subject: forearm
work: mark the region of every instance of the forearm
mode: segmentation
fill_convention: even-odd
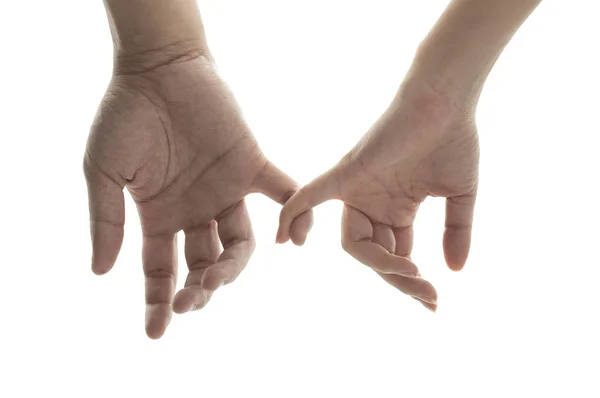
[[[107,12],[114,44],[116,63],[127,64],[133,63],[146,64],[150,67],[155,63],[167,63],[182,57],[209,54],[200,14],[195,0],[104,0]]]
[[[443,14],[418,49],[411,73],[431,80],[442,88],[459,94],[467,100],[475,101],[491,69],[505,47],[521,25],[539,4],[542,0],[452,0]]]

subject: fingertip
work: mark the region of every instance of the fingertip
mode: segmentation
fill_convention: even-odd
[[[434,304],[426,302],[418,298],[416,298],[414,299],[423,305],[423,306],[429,310],[434,313],[436,313],[437,309],[437,304]]]
[[[429,304],[433,306],[437,306],[437,293],[430,295],[424,294],[426,295],[420,295],[416,296],[416,298],[425,303]]]
[[[435,306],[437,309],[438,299],[438,294],[436,290],[432,284],[428,281],[423,279],[419,279],[418,288],[411,294],[415,299],[424,303],[429,304],[429,306]]]
[[[305,196],[304,190],[300,189],[285,203],[281,211],[279,219],[279,226],[276,241],[278,243],[284,243],[292,239],[293,242],[302,240],[302,235],[306,235],[312,224],[312,209],[302,209],[306,207],[305,201]]]
[[[92,272],[97,276],[101,276],[107,274],[113,267],[113,262],[109,261],[103,261],[96,256],[95,253],[92,255],[91,268]]]
[[[290,230],[290,236],[293,243],[298,246],[302,246],[305,242],[313,224],[313,217],[312,210],[309,210],[296,218],[292,223]]]
[[[455,272],[459,272],[463,270],[465,264],[456,263],[452,263],[447,261],[447,264],[450,270]]]
[[[289,234],[287,230],[286,229],[286,222],[282,219],[280,219],[280,222],[276,236],[275,243],[279,244],[283,244],[289,240]]]
[[[468,254],[461,250],[457,250],[457,248],[453,245],[446,244],[444,248],[444,255],[446,263],[449,269],[455,272],[459,272],[464,268],[468,255]]]
[[[171,319],[172,313],[171,305],[166,303],[161,303],[159,304],[148,304],[146,308],[146,323],[145,327],[147,336],[154,340],[161,338],[164,334]]]
[[[147,328],[146,331],[147,336],[151,339],[153,340],[157,340],[161,338],[164,335],[165,331],[159,331],[151,330]]]
[[[306,240],[306,235],[298,237],[292,235],[291,239],[294,244],[295,245],[300,247],[303,246]]]
[[[468,257],[470,249],[470,242],[471,240],[470,231],[462,230],[446,229],[443,240],[444,257],[447,264],[450,269],[457,272],[462,270],[464,267]]]
[[[277,244],[282,244],[288,241],[287,240],[284,236],[285,235],[281,227],[281,225],[278,230],[276,235],[275,242]]]
[[[173,304],[173,312],[179,314],[183,314],[192,310],[194,306],[194,297],[193,293],[188,291],[184,289],[177,293],[174,299]]]
[[[184,314],[190,312],[199,310],[205,307],[209,301],[212,293],[201,287],[196,285],[192,285],[183,289],[176,294],[173,303],[173,312],[180,314]]]
[[[185,305],[179,304],[181,305],[175,305],[175,302],[173,308],[174,313],[178,314],[179,315],[184,314],[190,311],[192,311],[191,310],[193,306]]]
[[[108,269],[96,266],[97,265],[92,264],[91,270],[95,275],[100,276],[107,274],[109,272],[110,268]]]
[[[153,340],[157,340],[161,338],[164,334],[165,331],[160,331],[149,329],[147,327],[146,332],[147,336],[151,339]]]
[[[118,257],[123,240],[123,227],[120,225],[114,225],[109,223],[97,222],[91,224],[92,251],[91,268],[93,273],[97,275],[103,275],[109,272],[113,267]]]

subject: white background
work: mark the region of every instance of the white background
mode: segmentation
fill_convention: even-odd
[[[218,292],[204,311],[175,317],[163,339],[151,342],[144,334],[143,280],[140,257],[140,231],[134,206],[129,199],[125,242],[117,264],[109,276],[97,277],[91,273],[86,190],[81,167],[86,136],[97,105],[111,76],[112,57],[111,40],[101,0],[0,1],[0,237],[0,397],[362,397],[600,397],[599,291],[600,269],[599,151],[600,29],[597,1],[545,1],[513,39],[490,76],[477,112],[482,148],[480,196],[477,204],[472,254],[463,273],[453,273],[445,267],[442,254],[443,200],[427,200],[417,217],[414,259],[440,292],[437,315],[398,292],[343,252],[339,243],[340,203],[328,203],[315,210],[316,224],[305,248],[273,245],[279,207],[262,196],[250,196],[249,202],[259,246],[247,270],[235,283]],[[350,148],[387,105],[407,70],[415,49],[448,1],[261,1],[205,0],[200,3],[212,50],[268,157],[304,184],[330,166]]]

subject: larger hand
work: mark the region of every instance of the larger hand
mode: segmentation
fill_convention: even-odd
[[[92,268],[96,274],[109,272],[116,259],[123,239],[124,212],[123,189],[126,185],[138,207],[143,233],[143,266],[146,279],[146,331],[151,338],[158,338],[163,334],[171,318],[172,310],[180,313],[202,308],[217,288],[234,280],[246,265],[256,245],[243,197],[252,192],[261,192],[282,204],[296,191],[296,184],[267,160],[241,116],[234,99],[217,73],[210,59],[200,56],[143,71],[115,75],[101,104],[89,138],[85,159],[85,174],[88,182],[93,246]],[[185,256],[190,270],[184,288],[174,297],[177,272],[176,233],[181,230],[185,232]],[[292,228],[292,239],[300,245],[304,240],[313,216],[306,213]]]
[[[413,223],[420,203],[428,196],[446,196],[446,226],[443,245],[446,261],[450,268],[458,270],[463,267],[469,251],[472,220],[477,187],[479,151],[476,129],[468,107],[457,105],[425,84],[405,84],[391,106],[351,152],[333,168],[300,190],[287,202],[282,210],[277,241],[284,242],[290,238],[294,220],[309,209],[327,200],[338,199],[345,203],[342,221],[342,244],[345,250],[358,260],[372,268],[390,284],[420,301],[434,311],[437,305],[437,293],[431,284],[419,276],[419,271],[411,259],[413,239]]]

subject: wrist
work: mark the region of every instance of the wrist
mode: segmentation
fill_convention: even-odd
[[[430,81],[442,91],[472,106],[477,102],[486,79],[503,50],[520,26],[542,0],[452,0],[438,21],[418,48],[411,71],[415,75]]]
[[[454,48],[446,43],[433,43],[426,40],[421,45],[416,52],[408,74],[408,79],[423,81],[435,91],[446,97],[454,103],[467,108],[475,108],[484,84],[497,56],[483,57],[471,57],[465,58],[465,49]]]
[[[107,12],[114,44],[115,72],[120,73],[136,72],[150,70],[160,66],[209,55],[199,11],[195,0],[104,0]]]
[[[200,40],[190,39],[189,40],[149,45],[143,50],[117,49],[115,46],[113,72],[115,75],[147,72],[166,65],[184,62],[203,57],[210,58],[210,55]]]
[[[399,92],[402,97],[406,96],[410,98],[416,97],[420,98],[424,98],[425,103],[440,111],[436,112],[448,115],[461,115],[469,118],[474,116],[475,114],[482,86],[473,80],[466,77],[450,73],[442,67],[433,67],[422,62],[417,55],[402,84]]]

